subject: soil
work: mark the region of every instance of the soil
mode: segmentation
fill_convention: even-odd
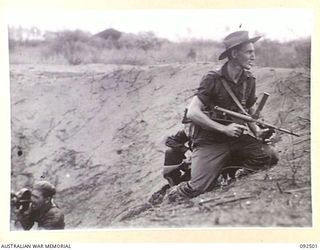
[[[217,69],[219,65],[199,62],[195,63],[146,66],[118,65],[79,65],[75,66],[57,65],[16,64],[10,66],[11,83],[12,141],[12,171],[11,186],[13,191],[25,187],[31,187],[34,181],[44,179],[56,184],[57,190],[56,201],[65,214],[66,228],[71,229],[101,228],[196,227],[312,227],[311,171],[310,156],[310,74],[309,69],[255,68],[253,72],[257,79],[257,94],[260,99],[263,92],[268,92],[270,96],[262,113],[263,118],[270,123],[295,131],[301,137],[294,137],[281,133],[277,133],[275,145],[280,156],[280,162],[273,168],[240,178],[226,186],[218,187],[212,191],[190,200],[172,203],[163,200],[164,192],[157,192],[168,183],[162,176],[162,167],[165,148],[164,139],[182,128],[181,122],[184,109],[190,101],[203,75],[211,69]]]

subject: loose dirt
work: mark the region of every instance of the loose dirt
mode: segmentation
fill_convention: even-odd
[[[203,74],[219,66],[208,63],[198,63],[145,66],[95,65],[82,65],[74,66],[15,64],[10,67],[11,80],[12,134],[12,191],[26,186],[30,187],[35,180],[45,179],[56,185],[57,189],[56,201],[65,213],[67,229],[141,227],[231,227],[244,226],[267,227],[289,227],[312,226],[310,147],[310,72],[306,69],[255,68],[254,73],[257,79],[257,92],[259,98],[264,91],[271,94],[262,114],[266,121],[293,130],[301,135],[298,139],[278,132],[276,146],[281,159],[277,166],[269,170],[244,177],[225,187],[219,187],[192,200],[171,205],[165,201],[155,205],[148,202],[149,198],[167,183],[162,177],[162,167],[165,148],[164,138],[182,128],[181,121],[184,109],[191,99]]]

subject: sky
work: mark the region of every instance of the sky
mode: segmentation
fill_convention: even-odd
[[[8,9],[6,13],[7,25],[16,27],[21,26],[27,28],[33,26],[37,26],[41,31],[49,30],[51,31],[80,29],[94,34],[108,28],[113,28],[123,32],[135,33],[151,31],[160,37],[175,41],[179,41],[191,39],[210,39],[217,40],[221,39],[231,32],[240,29],[247,30],[252,34],[258,34],[273,40],[286,41],[298,38],[311,36],[313,31],[313,11],[310,9],[295,9],[283,8],[281,9],[204,9],[182,10],[166,9],[168,10],[128,10],[98,11],[75,11],[39,9]]]

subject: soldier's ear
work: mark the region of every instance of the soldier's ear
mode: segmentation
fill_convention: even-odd
[[[51,202],[51,197],[46,197],[45,199],[45,203],[48,204]]]
[[[232,57],[233,59],[237,57],[237,54],[238,50],[236,49],[232,49],[230,55],[231,55],[231,59]]]

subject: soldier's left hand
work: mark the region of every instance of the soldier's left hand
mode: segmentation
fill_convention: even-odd
[[[260,129],[259,131],[257,131],[256,135],[258,139],[262,140],[264,142],[269,143],[275,135],[275,130],[273,129],[268,128],[264,129]]]

